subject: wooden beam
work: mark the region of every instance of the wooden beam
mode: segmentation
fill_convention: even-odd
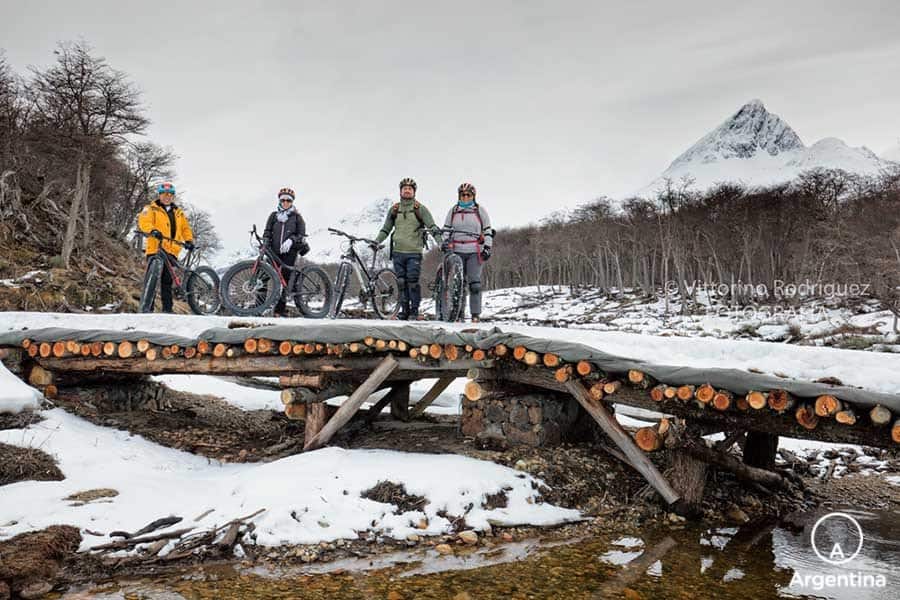
[[[410,419],[414,419],[424,413],[424,412],[456,378],[454,377],[444,377],[437,380],[433,385],[423,396],[410,411]]]
[[[387,395],[390,396],[390,411],[392,418],[405,422],[409,421],[410,382],[401,382],[391,388]]]
[[[636,446],[631,438],[601,402],[593,399],[589,392],[580,381],[571,380],[565,383],[565,387],[595,420],[603,430],[623,452],[637,471],[659,492],[668,505],[678,501],[680,497],[665,478],[642,451]]]
[[[305,444],[310,443],[322,429],[325,425],[328,419],[328,412],[329,408],[324,401],[311,403],[307,405],[305,426],[304,433],[304,440]]]
[[[369,397],[388,376],[392,372],[399,367],[399,363],[393,356],[389,355],[381,360],[379,364],[369,376],[351,395],[340,407],[333,417],[329,420],[321,430],[305,443],[304,450],[311,450],[320,447],[328,442],[331,438],[343,425],[347,423]]]

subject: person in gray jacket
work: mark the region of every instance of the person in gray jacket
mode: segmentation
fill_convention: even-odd
[[[470,311],[472,323],[480,321],[482,298],[482,286],[481,282],[482,264],[491,257],[494,233],[487,210],[476,202],[476,188],[470,183],[462,183],[458,189],[458,201],[448,212],[444,225],[445,229],[453,229],[454,233],[442,242],[443,251],[451,250],[462,259],[466,281],[468,285]],[[464,232],[475,235],[467,235],[456,232]]]

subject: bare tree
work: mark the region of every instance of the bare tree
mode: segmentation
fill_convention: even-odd
[[[203,262],[223,248],[222,242],[218,235],[212,222],[210,214],[206,211],[188,204],[183,206],[194,236],[193,241],[195,245],[195,255],[199,263]]]
[[[118,239],[124,240],[134,225],[135,218],[142,208],[151,201],[153,194],[151,186],[154,181],[170,179],[174,178],[174,166],[177,156],[171,148],[165,148],[151,142],[130,143],[125,147],[122,158],[123,163],[118,183],[122,201],[115,205],[115,213],[110,215],[111,229]]]
[[[89,198],[92,170],[99,155],[109,151],[109,146],[120,146],[131,135],[142,134],[150,122],[144,115],[139,92],[124,73],[111,68],[103,58],[92,55],[90,47],[84,42],[60,44],[55,52],[57,59],[55,64],[43,71],[32,69],[33,77],[27,88],[37,121],[65,143],[74,160],[75,168],[75,183],[61,251],[62,264],[67,268],[74,248],[79,216],[83,221],[85,247],[89,243],[91,226]]]

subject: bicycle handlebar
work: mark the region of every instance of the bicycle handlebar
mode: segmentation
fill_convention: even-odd
[[[383,245],[375,241],[370,239],[357,237],[342,231],[329,227],[328,231],[335,235],[346,237],[353,243],[358,242],[363,242],[368,244],[372,246],[377,246],[379,249],[384,247]]]
[[[153,237],[160,240],[165,241],[169,241],[177,244],[180,246],[184,246],[186,242],[177,240],[176,239],[164,236],[157,238],[150,233],[147,233],[139,230],[135,230],[134,233],[144,237]]]
[[[473,238],[480,239],[483,234],[478,234],[470,232],[458,230],[451,227],[438,228],[441,234],[445,234],[454,235],[459,234],[468,236]]]

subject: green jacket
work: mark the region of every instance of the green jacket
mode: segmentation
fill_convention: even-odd
[[[422,253],[424,245],[424,238],[421,224],[415,213],[414,204],[418,201],[412,200],[400,199],[396,219],[393,213],[393,205],[389,210],[383,225],[375,239],[380,243],[393,231],[393,252],[404,253]],[[430,212],[423,204],[419,203],[418,209],[426,230],[430,232],[433,238],[440,243],[441,235],[436,229],[435,223]]]

